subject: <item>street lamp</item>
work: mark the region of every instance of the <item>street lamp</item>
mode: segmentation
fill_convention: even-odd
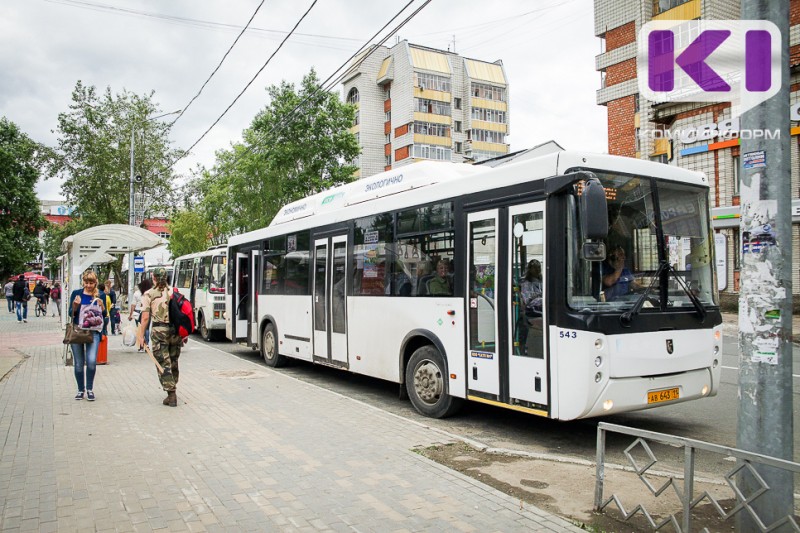
[[[129,225],[135,225],[134,202],[134,197],[135,183],[143,178],[134,175],[134,157],[135,129],[132,124],[131,133],[130,164],[129,195]],[[131,302],[132,300],[134,281],[134,251],[129,252],[128,277],[128,301]],[[180,113],[180,110],[175,111],[152,117],[145,118],[144,123],[157,119]]]

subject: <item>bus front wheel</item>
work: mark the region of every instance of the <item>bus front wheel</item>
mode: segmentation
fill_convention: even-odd
[[[203,312],[199,314],[199,325],[198,329],[201,336],[205,341],[212,341],[212,336],[211,332],[207,326]]]
[[[271,367],[276,368],[283,366],[286,362],[286,357],[278,353],[278,347],[276,331],[274,326],[272,323],[268,323],[263,330],[261,348],[261,353],[266,364]]]
[[[406,386],[409,397],[415,409],[422,415],[434,418],[444,418],[452,415],[459,409],[463,403],[461,399],[448,395],[446,368],[442,357],[438,350],[433,346],[428,345],[417,349],[412,355],[406,368]]]

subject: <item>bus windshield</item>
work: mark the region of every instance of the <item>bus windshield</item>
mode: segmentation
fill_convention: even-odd
[[[225,285],[226,263],[226,256],[217,255],[212,258],[210,277],[210,292],[215,293],[224,293]]]
[[[706,188],[646,177],[596,172],[606,192],[609,230],[606,242],[606,258],[603,262],[583,260],[580,252],[584,238],[581,234],[577,196],[569,197],[568,221],[568,264],[567,283],[569,306],[578,310],[597,311],[630,309],[643,293],[647,292],[644,310],[695,307],[691,294],[704,306],[718,304],[712,250],[713,237],[709,227]],[[667,301],[662,303],[662,279],[667,281]],[[656,279],[659,270],[665,273]],[[660,242],[659,229],[663,237]]]

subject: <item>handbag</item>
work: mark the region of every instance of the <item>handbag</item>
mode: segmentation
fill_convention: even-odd
[[[90,305],[81,305],[78,323],[82,329],[101,332],[104,327],[104,318],[106,315],[102,307],[95,302],[100,302],[100,298],[95,298]]]
[[[66,330],[63,344],[89,344],[93,342],[93,333],[91,331],[76,327],[74,323],[71,321],[66,324]]]

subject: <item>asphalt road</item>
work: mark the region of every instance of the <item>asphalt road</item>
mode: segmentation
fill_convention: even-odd
[[[737,392],[738,350],[736,337],[725,336],[723,347],[723,366],[722,383],[717,397],[603,418],[569,422],[560,422],[468,401],[458,415],[444,420],[431,419],[419,415],[408,401],[399,399],[399,385],[326,367],[294,360],[277,371],[375,406],[387,411],[494,447],[594,461],[597,423],[602,421],[736,447],[738,396]],[[733,465],[730,461],[702,452],[698,455],[698,471],[717,475],[729,471]],[[258,364],[264,364],[257,351],[223,341],[207,343],[215,348]],[[795,461],[800,460],[800,376],[795,374],[793,399],[794,407]],[[621,451],[633,441],[630,437],[610,435],[607,442],[609,460],[621,464],[626,463]],[[679,449],[655,446],[654,451],[664,466],[676,467],[682,463],[684,453]],[[794,347],[794,369],[800,369],[800,349]],[[196,342],[205,342],[196,336],[192,336]]]

